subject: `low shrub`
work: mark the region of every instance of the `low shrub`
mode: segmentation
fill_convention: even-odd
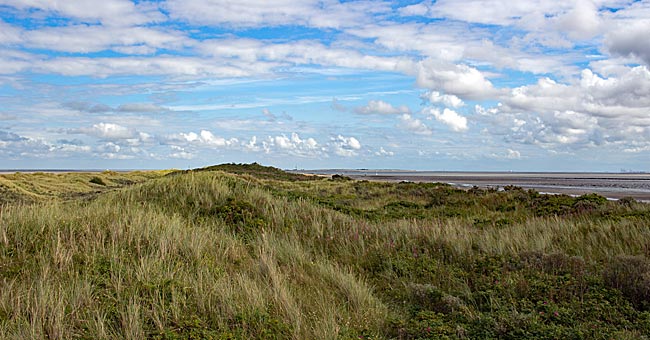
[[[636,307],[645,310],[650,310],[650,261],[644,256],[633,256],[625,255],[616,257],[608,263],[603,273],[603,277],[606,284],[611,287],[620,290],[630,301]]]
[[[99,177],[95,176],[91,178],[89,182],[92,183],[100,185],[105,186],[107,185],[103,179]]]

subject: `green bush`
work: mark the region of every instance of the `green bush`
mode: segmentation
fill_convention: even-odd
[[[92,183],[100,185],[105,186],[107,185],[103,179],[99,177],[95,176],[91,178],[89,182]]]
[[[642,256],[618,256],[608,263],[603,273],[604,280],[607,285],[611,287],[619,290],[638,308],[645,310],[650,310],[650,260]]]

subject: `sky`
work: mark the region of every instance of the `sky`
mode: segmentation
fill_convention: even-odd
[[[593,0],[562,1],[446,0],[362,1],[313,0],[0,0],[0,169],[186,169],[222,163],[259,163],[287,169],[354,168],[453,171],[650,171],[650,1]]]

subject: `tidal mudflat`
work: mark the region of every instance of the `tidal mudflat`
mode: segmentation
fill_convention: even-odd
[[[451,184],[458,187],[468,187],[477,186],[482,188],[516,186],[526,189],[532,189],[540,192],[554,194],[582,195],[589,193],[596,193],[611,199],[619,199],[623,197],[632,197],[638,200],[650,201],[650,173],[556,173],[534,172],[448,172],[422,171],[382,170],[338,170],[324,170],[302,171],[305,173],[331,175],[338,174],[361,180],[382,181],[438,182]]]

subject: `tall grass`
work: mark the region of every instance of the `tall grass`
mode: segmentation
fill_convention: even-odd
[[[295,182],[207,171],[177,174],[105,193],[90,201],[55,202],[4,205],[0,210],[0,338],[92,338],[103,339],[180,338],[291,338],[295,339],[465,337],[475,338],[524,337],[552,338],[557,336],[638,338],[650,331],[650,313],[630,299],[642,288],[624,283],[635,278],[624,271],[613,271],[611,264],[628,259],[621,255],[636,255],[635,259],[645,264],[650,239],[648,206],[635,203],[626,207],[608,203],[586,213],[541,216],[524,203],[502,210],[523,193],[482,193],[478,197],[440,185],[404,186],[396,184],[320,181]],[[339,209],[339,199],[355,201],[354,210]],[[464,211],[462,215],[442,215],[446,208]],[[608,319],[598,319],[607,307]],[[494,223],[507,218],[509,223]]]

